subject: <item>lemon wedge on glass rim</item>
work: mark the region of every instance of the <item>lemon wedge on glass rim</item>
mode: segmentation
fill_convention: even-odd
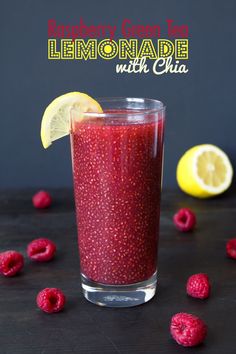
[[[185,153],[178,162],[176,174],[178,185],[183,191],[192,196],[200,198],[206,198],[220,194],[227,190],[230,186],[232,182],[233,170],[231,163],[228,157],[221,149],[214,145],[208,144],[201,144],[193,147],[187,151]]]
[[[91,97],[86,94],[79,92],[69,92],[54,99],[47,107],[43,115],[41,125],[41,138],[44,148],[48,148],[52,143],[52,142],[65,136],[70,133],[70,116],[72,109],[77,112],[80,119],[83,119],[83,113],[90,112],[99,113],[103,112],[101,107],[98,102]]]

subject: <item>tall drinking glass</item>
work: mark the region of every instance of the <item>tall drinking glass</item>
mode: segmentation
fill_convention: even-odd
[[[145,303],[155,295],[156,289],[160,202],[162,170],[163,135],[165,112],[165,108],[160,101],[148,99],[130,98],[105,98],[98,100],[103,109],[103,113],[86,113],[82,116],[73,111],[71,115],[71,142],[74,188],[78,234],[78,240],[83,294],[87,300],[99,305],[114,307],[128,307]]]

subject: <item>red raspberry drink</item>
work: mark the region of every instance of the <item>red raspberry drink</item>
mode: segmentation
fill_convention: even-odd
[[[125,307],[137,305],[148,301],[154,296],[156,289],[157,251],[159,231],[160,197],[161,187],[163,134],[164,122],[164,108],[162,103],[158,101],[145,99],[104,99],[99,102],[104,110],[104,114],[86,113],[82,120],[76,117],[76,113],[72,113],[71,140],[75,198],[77,221],[79,250],[82,278],[82,286],[85,297],[90,301],[102,305],[116,307]]]

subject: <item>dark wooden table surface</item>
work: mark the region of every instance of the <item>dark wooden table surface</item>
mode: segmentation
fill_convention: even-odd
[[[0,250],[15,249],[26,255],[26,246],[33,238],[44,237],[52,239],[58,246],[57,256],[52,262],[44,264],[36,264],[27,260],[22,274],[13,278],[0,277],[0,354],[70,354],[74,353],[85,354],[139,354],[176,353],[235,354],[236,318],[236,261],[229,259],[225,256],[225,243],[228,238],[236,237],[236,192],[230,192],[219,198],[205,201],[193,199],[179,192],[163,191],[159,259],[159,280],[157,294],[149,303],[135,308],[125,309],[102,308],[88,302],[83,298],[80,287],[79,266],[73,199],[71,190],[51,191],[54,199],[54,205],[48,210],[39,212],[33,208],[31,202],[32,190],[0,192]],[[204,319],[209,328],[208,336],[204,344],[196,348],[188,349],[180,347],[170,338],[169,329],[170,317],[177,312],[189,312],[197,315]],[[67,303],[64,312],[52,315],[47,315],[36,308],[35,299],[38,291],[46,287],[60,287],[67,296]],[[185,284],[188,276],[198,272],[207,272],[212,282],[212,296],[207,300],[203,301],[186,297]],[[172,215],[179,207],[191,207],[197,215],[198,223],[196,231],[190,234],[182,234],[176,231],[172,223]]]

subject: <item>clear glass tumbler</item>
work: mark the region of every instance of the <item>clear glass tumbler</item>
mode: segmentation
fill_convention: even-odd
[[[83,120],[75,111],[71,115],[71,144],[75,199],[78,234],[78,241],[83,292],[86,299],[98,305],[114,307],[128,307],[145,303],[155,295],[157,274],[157,259],[159,228],[160,200],[162,172],[163,136],[165,113],[165,107],[160,101],[148,99],[130,98],[106,98],[98,100],[103,109],[103,113],[83,113]]]

